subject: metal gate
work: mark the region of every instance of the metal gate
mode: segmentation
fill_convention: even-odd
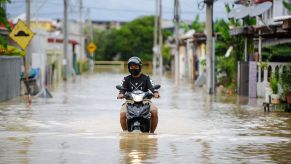
[[[248,96],[249,94],[249,63],[247,62],[239,62],[238,65],[239,72],[238,79],[239,77],[238,82],[239,82],[238,87],[238,94],[241,96]]]

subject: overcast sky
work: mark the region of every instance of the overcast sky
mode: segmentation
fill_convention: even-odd
[[[88,19],[89,17],[93,20],[108,20],[129,21],[134,19],[140,16],[149,15],[153,15],[155,8],[155,0],[83,0],[83,19]],[[39,19],[44,18],[48,19],[63,18],[63,0],[31,0],[31,16]],[[181,14],[182,20],[188,20],[192,21],[198,13],[200,16],[201,20],[205,20],[205,9],[198,9],[198,4],[204,0],[180,0],[181,8]],[[12,18],[25,13],[25,0],[12,0],[12,3],[7,5],[8,16]],[[214,18],[226,18],[226,14],[224,6],[225,2],[231,2],[234,0],[216,0],[214,7]],[[173,8],[174,0],[163,0],[163,19],[173,20]],[[79,11],[79,4],[80,0],[69,0],[69,19],[78,19]]]

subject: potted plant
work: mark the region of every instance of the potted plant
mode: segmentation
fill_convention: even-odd
[[[266,69],[268,65],[268,62],[259,61],[259,65],[262,70]]]
[[[271,101],[272,104],[278,104],[280,103],[279,98],[280,98],[278,94],[278,83],[279,81],[275,74],[272,74],[270,81],[270,86],[272,90]]]

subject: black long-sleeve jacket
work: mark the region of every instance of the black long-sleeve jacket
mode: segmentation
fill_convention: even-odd
[[[135,90],[140,90],[144,92],[147,92],[149,90],[154,93],[157,92],[157,91],[153,89],[154,83],[150,78],[149,76],[142,74],[141,75],[141,76],[137,78],[136,78],[131,75],[126,76],[122,81],[121,85],[126,89],[119,92],[123,94],[126,92],[131,92]]]

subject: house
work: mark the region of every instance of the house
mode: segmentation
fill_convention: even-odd
[[[254,52],[247,52],[247,48],[245,51],[245,63],[241,62],[242,65],[247,64],[246,68],[249,68],[246,72],[242,66],[239,72],[239,86],[238,90],[244,91],[247,87],[249,92],[243,94],[247,96],[256,97],[264,97],[266,92],[266,88],[269,86],[269,82],[272,72],[281,72],[286,64],[289,64],[281,61],[280,62],[268,61],[261,56],[263,56],[262,51],[264,47],[282,44],[287,43],[291,43],[291,12],[286,9],[283,5],[283,0],[257,0],[249,1],[237,0],[236,3],[237,4],[249,6],[245,3],[251,2],[251,6],[248,8],[250,12],[249,14],[243,14],[255,18],[256,18],[256,25],[237,28],[231,30],[231,35],[238,35],[245,36],[245,38],[250,38],[254,40]],[[254,54],[258,54],[258,60],[254,61],[256,66],[254,69],[250,69],[249,66],[254,63],[250,62]],[[255,11],[259,11],[255,16],[251,13]],[[247,46],[248,42],[245,42],[245,46]],[[250,79],[251,77],[256,79]],[[291,2],[290,0],[287,2]],[[237,15],[238,17],[241,15]]]
[[[122,21],[99,21],[95,20],[91,22],[93,23],[92,24],[94,29],[103,30],[114,29],[112,28],[116,29],[119,29],[128,22]]]
[[[180,41],[179,49],[180,65],[179,63],[180,68],[179,69],[180,73],[180,78],[184,78],[188,79],[195,80],[201,75],[202,75],[205,69],[205,65],[203,63],[206,59],[206,35],[203,33],[195,33],[194,31],[191,33],[188,32],[181,36]]]
[[[206,35],[203,33],[197,33],[193,30],[191,30],[186,33],[180,34],[179,41],[178,56],[179,54],[179,78],[182,79],[187,79],[195,81],[203,74],[205,70],[205,66],[203,63],[206,59]],[[174,56],[176,47],[174,41],[172,37],[169,37],[166,42],[166,46],[170,47],[172,56]],[[174,70],[174,58],[172,58],[171,65],[172,66],[171,70]]]
[[[36,36],[33,39],[31,43],[32,51],[32,63],[38,63],[42,60],[45,60],[46,67],[44,68],[47,75],[46,80],[48,84],[61,80],[63,76],[63,63],[64,59],[63,48],[63,26],[61,20],[47,20],[43,19],[45,20],[31,21],[31,26],[32,30],[36,32]],[[81,30],[78,21],[68,21],[68,37],[69,43],[68,48],[67,61],[69,69],[68,72],[68,76],[79,74],[81,69],[80,68],[81,66],[77,64],[81,61],[87,61],[87,55],[85,49],[85,37],[80,35]],[[42,43],[46,46],[40,46],[40,43]],[[42,55],[39,54],[45,54],[45,57]]]

